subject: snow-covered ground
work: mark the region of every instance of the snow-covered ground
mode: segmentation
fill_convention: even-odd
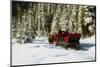
[[[53,63],[67,62],[71,62],[86,61],[91,61],[95,60],[95,36],[90,37],[92,38],[82,39],[80,40],[81,46],[81,50],[67,49],[65,49],[61,47],[57,46],[53,46],[49,44],[48,43],[47,38],[42,38],[42,41],[40,40],[38,41],[39,38],[36,38],[36,41],[32,43],[35,43],[33,44],[29,44],[31,43],[26,44],[22,44],[14,43],[12,45],[12,65],[21,65],[34,64],[38,64]],[[42,44],[40,43],[42,42]]]

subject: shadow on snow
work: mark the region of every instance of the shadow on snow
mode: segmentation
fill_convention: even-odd
[[[95,47],[95,44],[89,43],[80,43],[80,50],[88,51],[86,50],[90,49],[88,48]]]

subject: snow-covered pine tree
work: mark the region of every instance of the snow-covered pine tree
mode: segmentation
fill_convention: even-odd
[[[57,5],[57,8],[54,14],[52,22],[51,30],[51,34],[55,34],[59,32],[58,31],[60,30],[60,24],[59,26],[61,14],[61,5]]]
[[[11,28],[12,34],[12,38],[17,40],[18,43],[25,43],[26,39],[29,37],[31,37],[33,39],[38,36],[48,36],[48,34],[54,34],[59,33],[57,32],[61,29],[63,31],[69,30],[67,31],[72,32],[77,32],[81,33],[83,38],[94,35],[95,34],[96,26],[96,8],[95,6],[91,6],[77,5],[64,4],[50,3],[45,3],[29,2],[18,2],[14,1],[12,4],[13,8],[12,6],[12,21],[11,25],[12,24]]]
[[[60,23],[59,24],[62,31],[67,31],[69,28],[69,15],[68,17],[69,13],[68,15],[68,9],[67,5],[62,5],[62,9],[63,11],[61,13]]]

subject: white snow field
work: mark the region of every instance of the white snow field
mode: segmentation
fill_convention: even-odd
[[[96,60],[95,57],[95,36],[90,37],[92,38],[82,39],[80,41],[81,45],[81,49],[80,50],[70,49],[65,49],[61,47],[57,46],[53,46],[49,44],[48,43],[47,38],[39,38],[37,37],[33,43],[32,45],[31,43],[23,44],[13,43],[12,46],[12,65],[20,65],[35,64],[39,64],[54,63],[68,62],[72,62],[87,61],[92,61]]]

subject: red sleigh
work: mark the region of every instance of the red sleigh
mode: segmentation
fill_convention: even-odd
[[[72,33],[65,31],[67,32],[62,32],[60,29],[59,33],[53,35],[49,35],[49,39],[48,37],[49,43],[54,44],[55,43],[57,47],[59,45],[64,47],[65,48],[71,48],[80,49],[80,43],[79,42],[81,35],[80,33]]]

